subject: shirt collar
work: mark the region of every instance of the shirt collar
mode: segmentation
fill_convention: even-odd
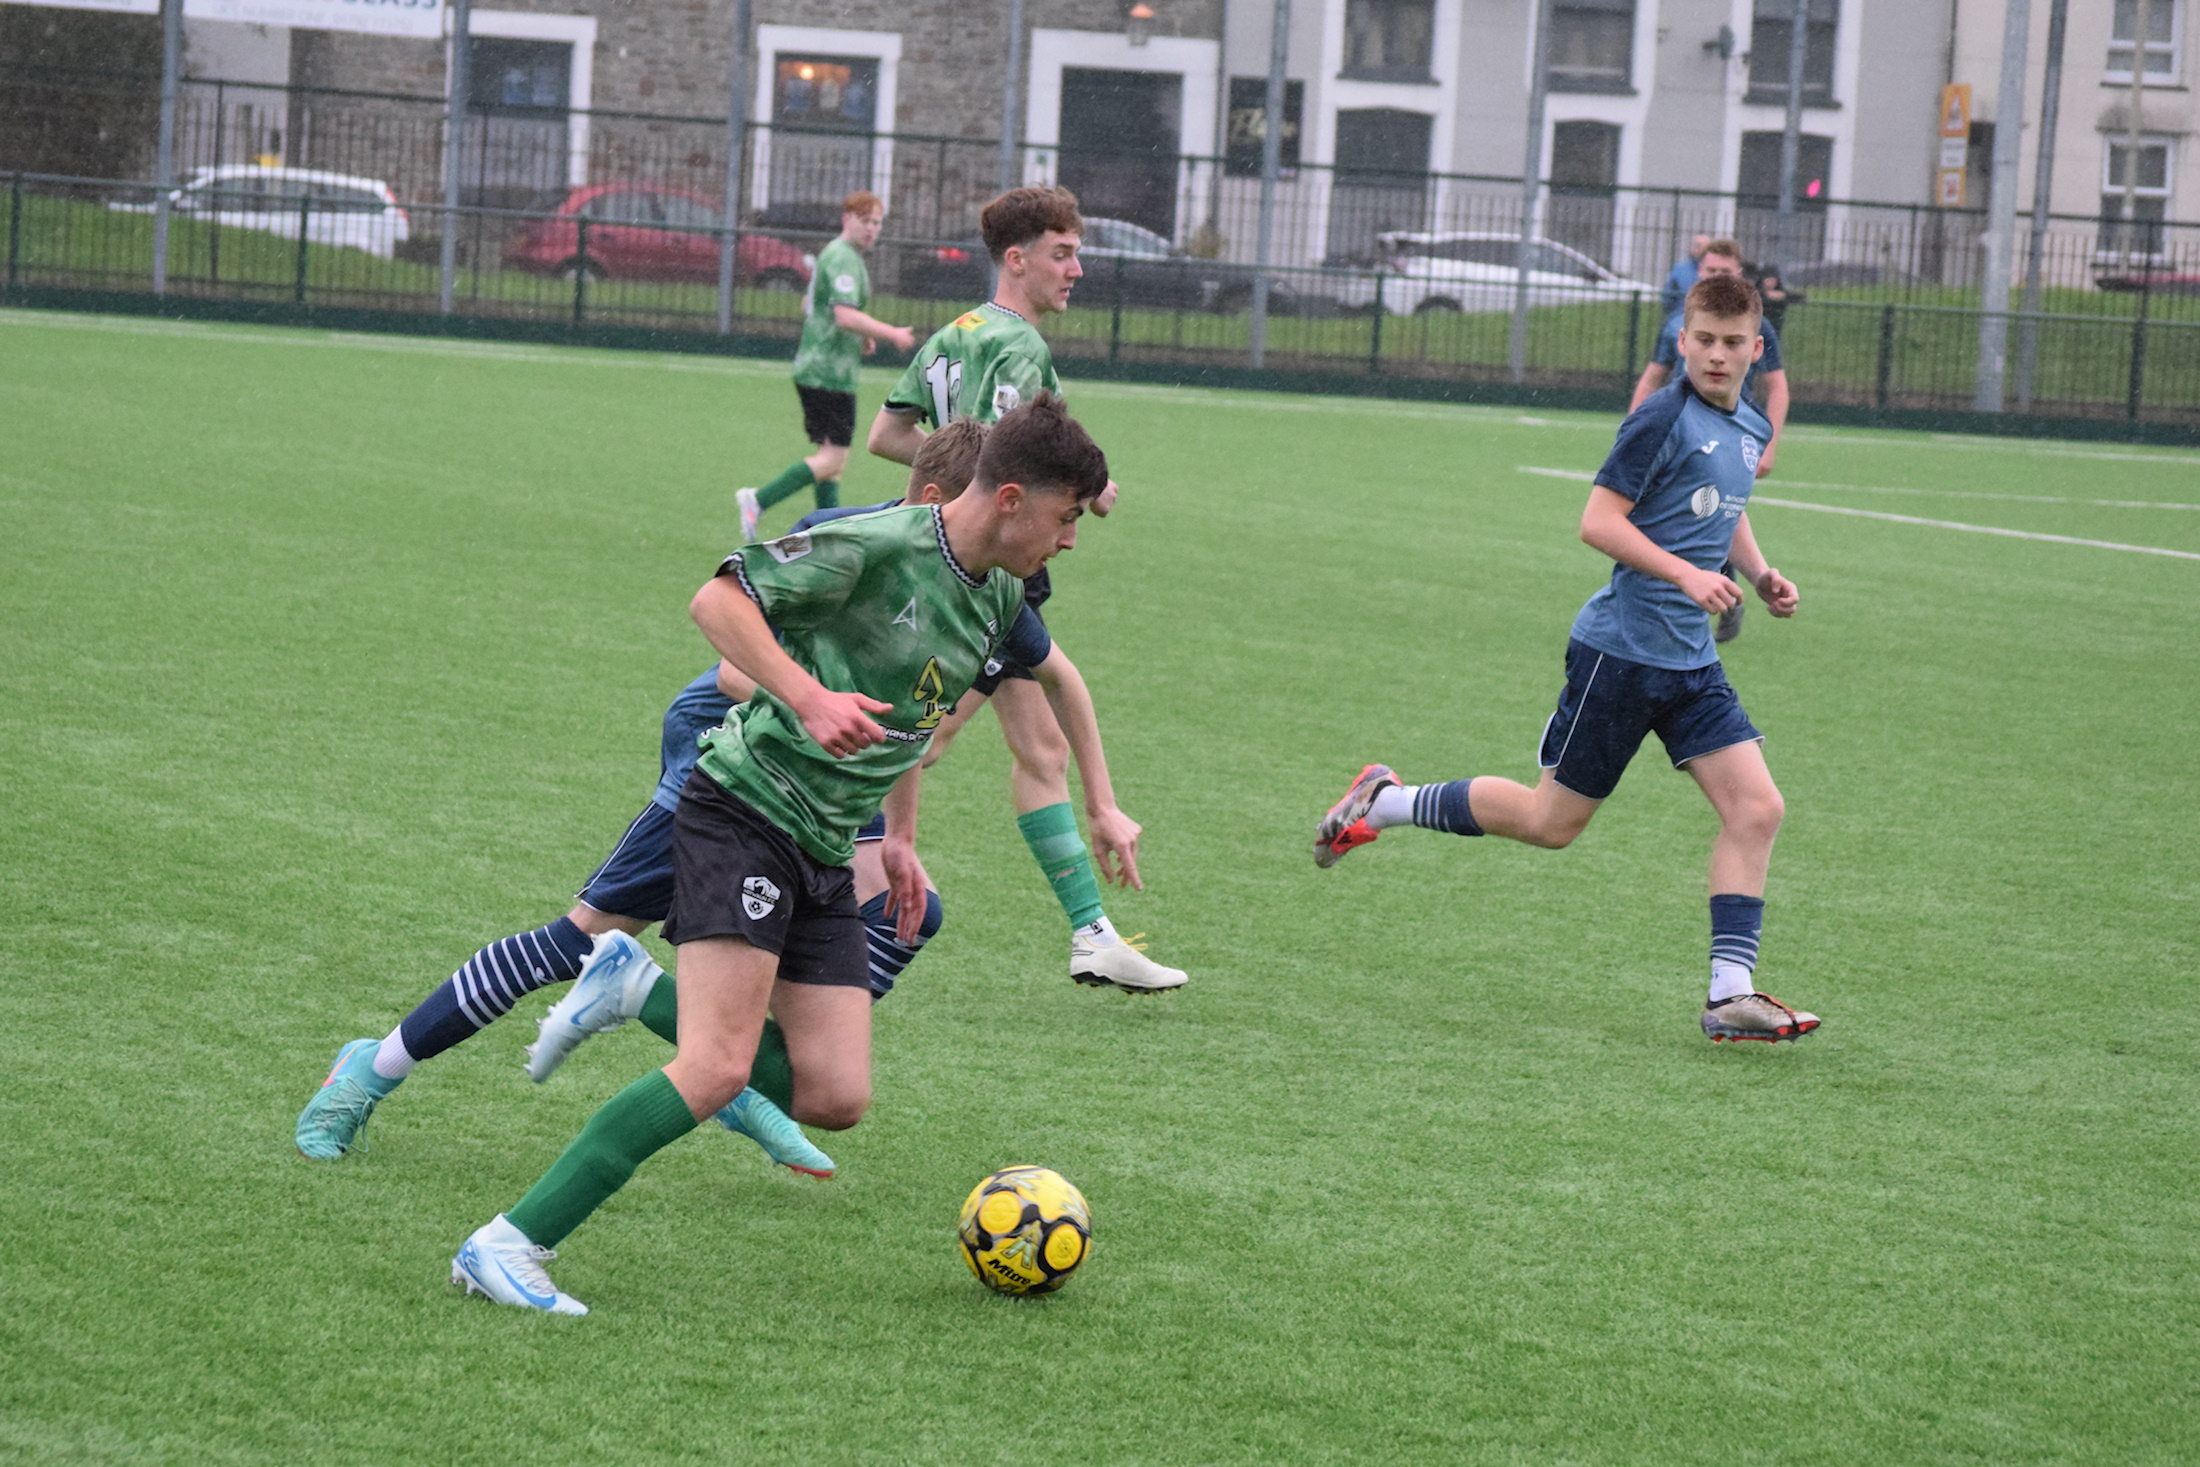
[[[956,576],[968,587],[977,588],[985,584],[985,577],[974,577],[960,562],[954,554],[945,531],[941,505],[929,506],[939,550],[944,560]]]

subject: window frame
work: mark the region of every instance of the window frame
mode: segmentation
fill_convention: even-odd
[[[1546,87],[1553,92],[1633,95],[1635,91],[1633,80],[1639,0],[1553,0],[1551,19],[1554,34],[1549,53],[1554,58],[1546,71]],[[1624,62],[1617,75],[1561,72],[1555,59],[1557,31],[1567,13],[1617,15],[1624,18]]]
[[[1824,49],[1825,79],[1822,86],[1812,83],[1811,59],[1818,46],[1807,42],[1802,104],[1805,108],[1836,109],[1842,106],[1835,90],[1839,80],[1842,9],[1841,0],[1810,0],[1806,26],[1811,32],[1825,31],[1827,39]],[[1752,0],[1750,18],[1749,68],[1745,80],[1745,105],[1785,106],[1787,99],[1786,65],[1792,36],[1769,51],[1779,62],[1777,79],[1760,81],[1756,78],[1757,58],[1767,50],[1758,44],[1759,27],[1766,25],[1792,27],[1792,5],[1785,6],[1786,14],[1761,14],[1768,5],[1780,5],[1782,0]],[[1830,12],[1825,20],[1819,18],[1821,10]]]
[[[1434,71],[1437,0],[1344,0],[1343,50],[1339,60],[1338,79],[1384,83],[1431,84],[1435,82]],[[1368,8],[1391,10],[1418,9],[1426,13],[1426,50],[1418,63],[1390,66],[1356,66],[1351,59],[1354,31],[1353,20],[1355,12],[1365,13]]]
[[[2168,5],[2171,18],[2170,39],[2165,43],[2141,42],[2135,37],[2120,43],[2131,48],[2134,56],[2167,54],[2169,66],[2161,73],[2147,68],[2145,86],[2178,86],[2181,73],[2181,56],[2184,0],[2150,0],[2150,8]],[[2119,69],[2109,60],[2104,59],[2103,83],[2128,88],[2134,78],[2129,66]],[[2122,7],[2111,0],[2110,35],[2106,56],[2112,56],[2120,44],[2116,35],[2117,11]],[[2136,28],[2137,7],[2134,0],[2132,16]]]

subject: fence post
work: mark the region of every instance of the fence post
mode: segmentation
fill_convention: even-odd
[[[2127,401],[2127,418],[2135,422],[2140,416],[2144,387],[2147,328],[2151,291],[2151,270],[2144,270],[2137,312],[2134,319],[2130,352],[2130,366]]]
[[[1109,359],[1111,363],[1119,360],[1124,299],[1123,276],[1123,256],[1117,255],[1114,260],[1112,284],[1113,291],[1109,351]]]
[[[217,169],[224,163],[225,91],[226,83],[217,81],[216,86],[216,101],[214,125],[212,165]],[[219,245],[220,235],[218,194],[210,192],[215,205],[208,220],[209,282],[219,286]]]
[[[1382,271],[1376,273],[1369,366],[1370,375],[1380,375],[1381,369],[1383,322],[1387,312],[1384,304]]]
[[[1875,408],[1883,414],[1887,409],[1889,401],[1894,349],[1896,337],[1896,307],[1891,303],[1883,305],[1881,313],[1875,389]]]
[[[22,206],[22,173],[18,171],[12,175],[7,255],[7,287],[12,292],[17,289],[19,281],[20,245]]]
[[[586,305],[586,288],[589,271],[589,259],[588,240],[590,219],[584,214],[577,220],[577,243],[574,267],[574,291],[572,323],[576,328],[584,324]]]
[[[299,231],[294,288],[294,302],[303,305],[306,300],[308,265],[310,214],[310,194],[302,191],[299,197]]]
[[[1639,348],[1639,317],[1642,295],[1638,290],[1631,295],[1628,319],[1627,341],[1622,373],[1624,378],[1633,378],[1638,370],[1635,365]]]

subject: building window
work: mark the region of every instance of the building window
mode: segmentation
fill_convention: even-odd
[[[2109,138],[2105,144],[2099,249],[2109,252],[2152,255],[2161,252],[2160,223],[2167,217],[2170,173],[2170,140],[2142,136],[2136,155],[2137,167],[2136,188],[2130,188],[2133,151],[2127,138]],[[2132,194],[2132,211],[2126,214],[2127,191]]]
[[[1635,18],[1635,0],[1557,0],[1551,13],[1549,85],[1553,91],[1625,92],[1630,90]]]
[[[875,126],[879,62],[872,58],[783,55],[777,58],[772,116],[775,124],[869,132]]]
[[[1749,57],[1749,89],[1745,100],[1753,104],[1784,105],[1787,101],[1795,0],[1754,0],[1754,16]],[[1833,77],[1840,0],[1808,0],[1806,49],[1803,79],[1804,105],[1834,106]]]
[[[1342,78],[1425,83],[1432,80],[1434,0],[1346,0]]]
[[[2177,0],[2152,0],[2148,8],[2148,34],[2144,43],[2146,79],[2150,82],[2172,83],[2177,73],[2177,43],[2181,26]],[[2115,0],[2106,81],[2129,83],[2132,78],[2133,43],[2137,21],[2138,0]]]
[[[1263,170],[1266,123],[1266,78],[1232,77],[1230,83],[1224,167],[1226,175],[1236,177],[1259,177]],[[1279,142],[1279,170],[1287,176],[1293,175],[1300,164],[1301,121],[1304,98],[1304,81],[1289,80],[1285,84],[1282,133]]]
[[[573,46],[568,42],[471,37],[469,47],[469,95],[474,109],[506,115],[564,119],[569,111]]]

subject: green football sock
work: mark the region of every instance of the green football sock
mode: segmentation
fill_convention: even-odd
[[[660,974],[647,996],[639,1017],[644,1026],[667,1043],[677,1045],[677,992],[674,977],[670,974]]]
[[[628,1086],[599,1108],[549,1171],[506,1214],[509,1221],[537,1246],[555,1247],[627,1181],[642,1162],[694,1128],[697,1124],[685,1101],[662,1071],[655,1071]]]
[[[815,488],[816,507],[820,509],[833,508],[839,506],[839,481],[835,479],[817,481]]]
[[[1018,826],[1074,928],[1101,920],[1103,908],[1091,859],[1078,831],[1073,808],[1066,801],[1018,816]]]
[[[783,1110],[791,1106],[793,1076],[784,1035],[776,1021],[767,1017],[752,1068],[749,1084]],[[658,980],[647,997],[640,1018],[644,1025],[666,1042],[677,1045],[677,1005],[675,980],[668,974]]]
[[[768,483],[759,487],[757,493],[760,506],[767,509],[816,481],[806,461],[798,461]]]

